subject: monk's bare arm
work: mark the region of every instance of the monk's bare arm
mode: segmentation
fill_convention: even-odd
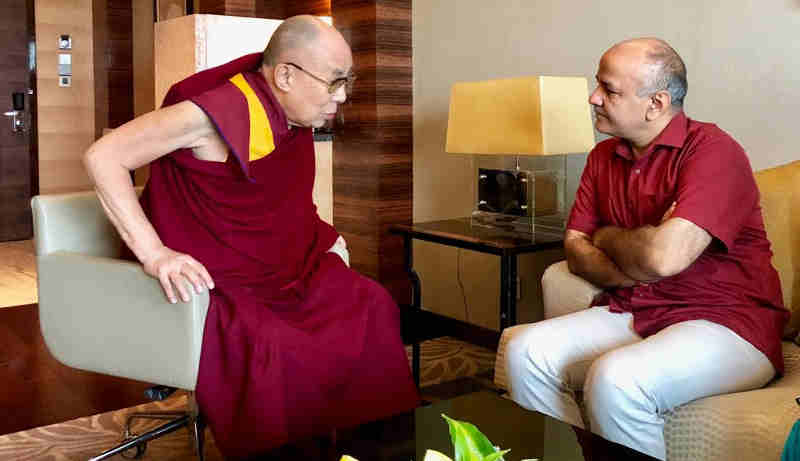
[[[188,279],[198,292],[204,288],[213,288],[213,281],[204,267],[190,256],[178,253],[164,246],[151,224],[146,218],[136,196],[129,172],[179,148],[195,148],[200,150],[217,135],[206,115],[194,104],[187,101],[143,115],[119,127],[93,144],[85,154],[83,160],[107,215],[125,242],[143,265],[146,272],[159,280],[169,300],[176,303],[175,289],[184,301],[191,299],[181,279]]]
[[[606,288],[634,286],[637,282],[629,277],[601,250],[594,245],[590,236],[584,233],[571,229],[566,230],[564,246],[569,269],[573,273],[583,278],[597,286]]]
[[[676,217],[664,220],[658,227],[649,225],[634,229],[626,229],[610,226],[599,229],[593,236],[593,244],[608,255],[622,271],[630,277],[642,281],[652,281],[680,273],[696,260],[712,241],[711,235],[702,228],[683,218]]]

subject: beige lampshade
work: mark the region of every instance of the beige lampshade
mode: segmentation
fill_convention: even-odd
[[[451,90],[446,147],[447,153],[514,155],[548,155],[589,152],[595,144],[594,133],[588,100],[588,81],[582,77],[565,77],[535,76],[508,79],[455,83]]]

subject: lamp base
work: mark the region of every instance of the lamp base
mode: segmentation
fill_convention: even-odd
[[[481,227],[494,231],[516,236],[522,235],[533,237],[534,234],[553,234],[560,235],[564,233],[566,220],[564,216],[560,214],[555,214],[543,216],[521,216],[488,212],[480,210],[476,210],[472,213],[470,221],[472,226]]]

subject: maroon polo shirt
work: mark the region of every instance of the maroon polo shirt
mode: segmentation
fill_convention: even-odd
[[[628,142],[619,138],[608,139],[598,144],[589,154],[567,227],[590,235],[603,226],[614,226],[631,229],[647,225],[658,226],[663,215],[674,201],[677,205],[671,216],[688,220],[710,233],[713,241],[696,260],[681,273],[645,285],[610,290],[594,304],[608,304],[613,312],[633,312],[635,330],[644,338],[672,324],[688,320],[705,319],[728,327],[765,354],[780,374],[784,370],[780,340],[789,313],[784,309],[779,278],[770,261],[772,254],[764,227],[757,186],[747,156],[740,145],[716,125],[691,120],[681,112],[674,117],[641,158],[635,158]]]

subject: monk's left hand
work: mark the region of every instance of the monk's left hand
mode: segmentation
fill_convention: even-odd
[[[346,243],[341,234],[334,243],[333,245],[327,252],[335,253],[341,258],[347,267],[350,267],[349,258],[349,252],[347,248]]]

